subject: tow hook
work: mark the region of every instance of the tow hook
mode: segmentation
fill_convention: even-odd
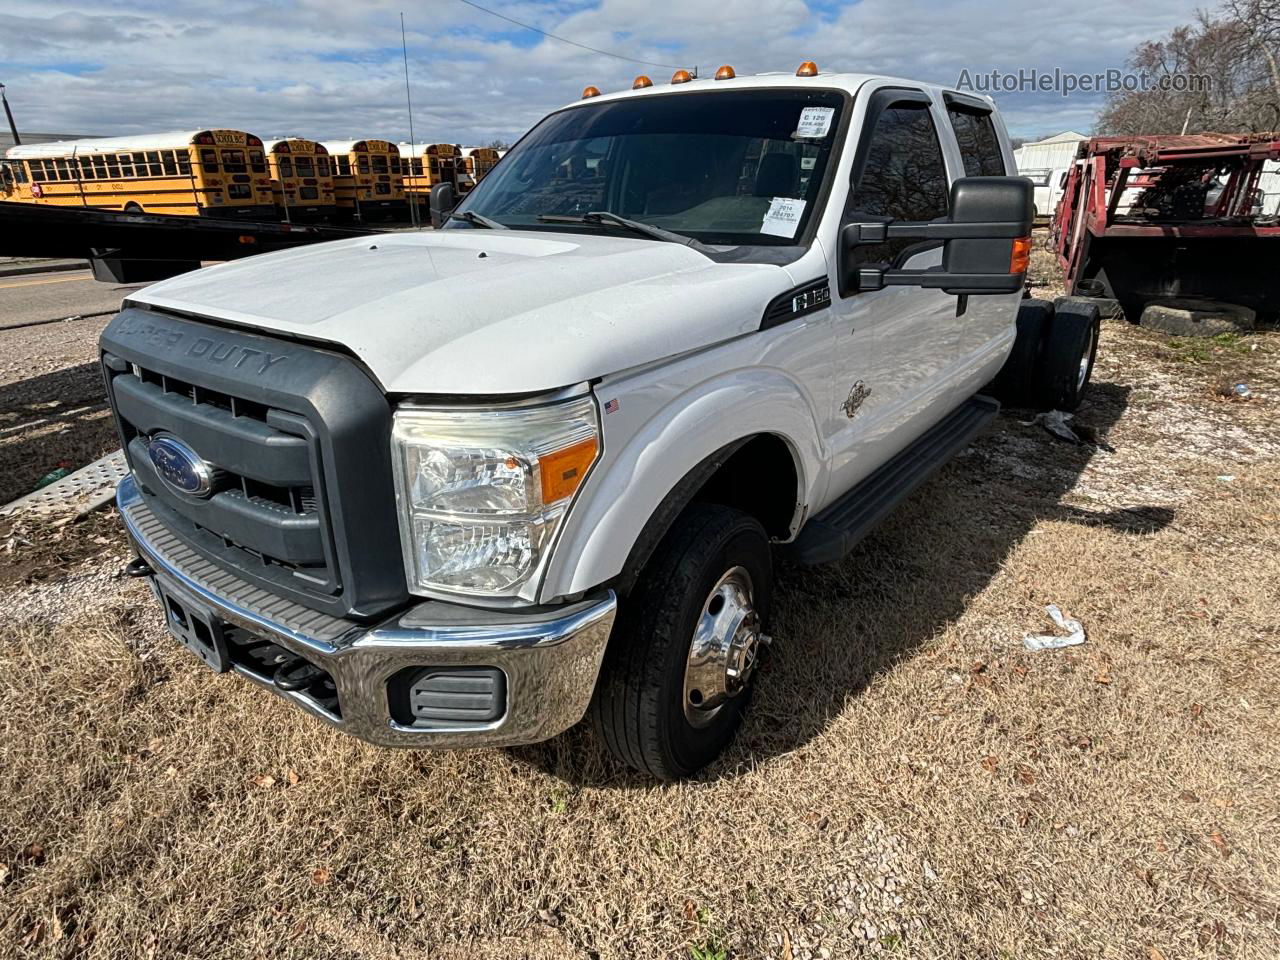
[[[287,692],[293,692],[305,689],[324,675],[322,670],[316,667],[305,659],[298,657],[284,662],[277,667],[272,679],[273,684],[277,689]]]
[[[153,577],[155,573],[153,569],[145,559],[138,557],[133,560],[126,565],[123,570],[123,575],[132,578],[142,578]]]

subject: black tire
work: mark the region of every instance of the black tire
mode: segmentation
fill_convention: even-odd
[[[750,576],[755,609],[766,625],[772,586],[771,556],[767,534],[757,520],[737,510],[713,504],[694,504],[679,517],[650,559],[631,593],[622,601],[590,711],[596,734],[616,758],[639,771],[667,781],[691,776],[715,759],[735,735],[752,687],[724,702],[702,727],[690,724],[685,711],[685,672],[694,631],[713,588],[732,569],[742,566]]]
[[[1041,359],[1037,403],[1042,409],[1072,412],[1078,408],[1088,388],[1097,351],[1100,329],[1100,311],[1097,303],[1079,298],[1065,298],[1058,302],[1045,341]]]
[[[143,207],[139,204],[135,202],[130,202],[125,204],[122,212],[133,214],[140,214],[144,213]]]
[[[1010,355],[988,389],[1004,405],[1014,407],[1030,407],[1036,403],[1036,379],[1039,373],[1040,360],[1046,335],[1052,320],[1054,308],[1048,301],[1037,299],[1025,299],[1020,303],[1016,320],[1017,334]]]

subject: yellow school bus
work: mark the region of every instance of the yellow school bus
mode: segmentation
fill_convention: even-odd
[[[428,205],[431,189],[434,185],[445,182],[451,183],[460,195],[468,191],[474,184],[468,176],[461,148],[456,144],[439,143],[418,145],[403,145],[406,193],[424,208]]]
[[[322,142],[334,167],[335,195],[338,219],[374,220],[403,218],[408,210],[399,148],[389,141],[373,139]]]
[[[15,146],[8,149],[5,156],[17,182],[11,199],[40,204],[89,207],[137,213],[196,215],[212,217],[275,220],[275,215],[262,140],[242,131],[216,129],[210,130],[89,139]]]
[[[499,151],[489,147],[474,147],[467,151],[467,161],[468,169],[477,184],[496,165],[499,159]]]
[[[266,149],[274,203],[278,217],[289,222],[309,222],[334,219],[337,212],[334,175],[330,157],[324,144],[298,137],[267,141]]]

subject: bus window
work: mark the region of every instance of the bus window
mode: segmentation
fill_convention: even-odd
[[[319,156],[315,158],[319,176],[326,177],[330,175],[329,158],[326,156]]]
[[[244,151],[236,149],[223,149],[221,153],[222,157],[224,170],[229,173],[243,173],[247,171]]]
[[[362,154],[357,158],[358,170],[359,174],[370,174],[370,160],[368,154]]]
[[[108,175],[105,155],[96,155],[91,158],[95,176],[96,179],[107,179]]]
[[[202,149],[200,152],[202,170],[206,173],[219,173],[217,153],[214,149]]]
[[[186,150],[182,150],[177,153],[178,174],[184,176],[191,176],[191,159],[190,155]]]
[[[140,152],[131,154],[132,158],[134,177],[144,177],[148,176],[148,168],[147,159],[145,153]]]
[[[156,177],[162,176],[164,172],[161,162],[159,152],[146,152],[146,158],[149,176]]]
[[[90,180],[95,179],[95,175],[91,157],[85,156],[78,159],[79,170],[78,173],[79,177],[84,180]]]
[[[280,156],[277,160],[279,176],[281,179],[294,177],[293,168],[293,162],[290,156]]]
[[[374,155],[372,158],[372,169],[375,174],[387,174],[389,169],[388,158],[386,155]]]
[[[247,184],[230,184],[227,188],[227,193],[229,198],[234,200],[239,199],[247,200],[252,198],[252,188]]]
[[[397,155],[392,155],[390,158],[390,169],[392,174],[401,174],[401,158]]]
[[[174,151],[163,151],[161,155],[162,159],[163,175],[174,176],[178,174],[177,157]]]
[[[132,177],[134,174],[132,162],[130,154],[126,153],[120,153],[117,157],[119,176],[126,178]]]
[[[258,150],[251,150],[249,153],[249,161],[251,170],[256,173],[265,173],[267,169],[265,157],[262,151]]]
[[[309,178],[315,176],[312,157],[304,155],[298,155],[296,159],[295,167],[297,176]]]
[[[300,188],[299,193],[300,199],[305,200],[316,200],[319,196],[318,188],[314,186],[304,186]]]

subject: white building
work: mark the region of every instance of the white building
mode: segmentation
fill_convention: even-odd
[[[1280,162],[1272,161],[1266,161],[1263,166],[1263,170],[1258,185],[1263,193],[1262,212],[1267,215],[1275,215],[1280,214]]]
[[[1013,152],[1019,174],[1031,179],[1035,187],[1035,203],[1037,215],[1041,217],[1051,217],[1060,197],[1063,176],[1074,160],[1080,143],[1090,138],[1086,135],[1070,130],[1042,140],[1024,144]]]

